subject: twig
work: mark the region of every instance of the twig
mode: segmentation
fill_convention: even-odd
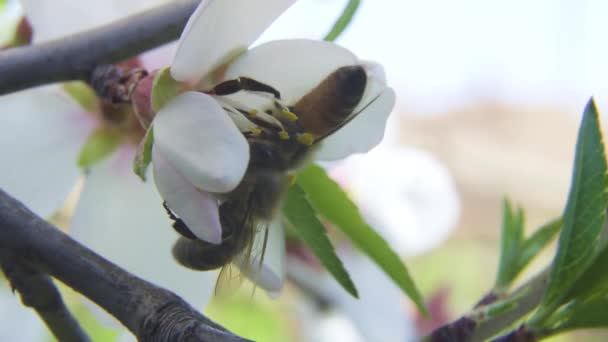
[[[484,341],[494,336],[504,330],[512,326],[538,306],[542,298],[547,285],[549,274],[549,269],[543,271],[511,293],[506,296],[499,296],[497,301],[478,306],[474,309],[457,320],[441,327],[435,330],[423,339],[425,341],[442,341],[446,340],[459,341]],[[501,312],[492,314],[490,311],[498,306],[502,303],[508,304],[508,308]]]
[[[50,277],[20,262],[11,251],[3,249],[0,252],[0,266],[10,283],[13,289],[19,292],[23,304],[34,309],[59,341],[67,341],[84,342],[91,340],[82,329],[65,305],[58,290],[54,285]]]
[[[200,0],[179,0],[147,11],[95,29],[84,32],[62,39],[30,46],[13,48],[0,52],[0,95],[49,83],[73,80],[88,80],[96,66],[115,63],[177,39]]]
[[[0,189],[0,249],[9,250],[21,262],[26,262],[38,271],[47,273],[92,300],[116,318],[141,341],[245,341],[199,313],[175,294],[134,276],[94,253],[34,214],[19,202]]]

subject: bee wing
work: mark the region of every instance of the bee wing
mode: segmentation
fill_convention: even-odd
[[[247,247],[242,253],[235,257],[234,261],[222,267],[217,279],[215,291],[216,295],[220,296],[227,295],[229,296],[234,294],[241,286],[243,283],[245,275],[252,280],[254,286],[252,292],[252,296],[253,296],[257,287],[255,274],[257,269],[261,268],[268,240],[268,235],[269,231],[267,225],[264,229],[264,236],[261,251],[254,251],[253,238],[250,242]]]
[[[216,282],[215,291],[215,296],[231,296],[235,294],[242,285],[244,280],[244,276],[243,274],[234,263],[230,263],[223,266],[220,271]]]
[[[379,98],[382,94],[383,93],[380,93],[374,97],[367,103],[357,111],[352,113],[344,120],[338,125],[334,127],[325,134],[321,136],[316,139],[315,143],[318,143],[322,141],[326,138],[334,133],[350,122],[359,114],[366,109]]]

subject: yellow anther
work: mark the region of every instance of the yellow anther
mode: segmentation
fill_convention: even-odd
[[[314,137],[312,133],[303,133],[298,135],[297,139],[301,144],[309,146],[313,144],[314,142]]]
[[[282,114],[289,120],[291,121],[295,121],[298,120],[298,116],[294,113],[288,110],[284,110],[286,109],[282,110]]]
[[[254,127],[252,128],[251,128],[249,132],[254,136],[258,136],[262,133],[262,129],[261,129],[258,127]]]
[[[257,116],[258,112],[258,110],[254,109],[253,109],[249,111],[249,115],[252,117],[253,117]]]
[[[286,177],[288,177],[288,184],[291,185],[295,184],[297,177],[295,174],[290,174]]]
[[[289,139],[289,135],[287,131],[282,131],[278,132],[278,135],[280,139],[285,140]]]

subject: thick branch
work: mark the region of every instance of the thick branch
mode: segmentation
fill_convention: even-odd
[[[26,261],[38,270],[45,272],[66,284],[95,302],[116,318],[141,341],[244,341],[205,317],[190,306],[178,296],[132,275],[89,250],[34,214],[0,189],[0,248],[13,252],[20,261]]]
[[[81,33],[62,39],[35,45],[15,48],[0,52],[0,95],[49,83],[73,80],[88,80],[92,72],[98,65],[115,63],[177,39],[200,0],[179,0],[121,20],[102,27]]]
[[[62,300],[61,295],[48,276],[24,264],[18,260],[13,252],[3,249],[0,252],[0,265],[3,271],[13,288],[19,292],[23,304],[34,309],[45,323],[49,329],[59,341],[71,341],[78,342],[90,341],[89,338],[69,311]]]

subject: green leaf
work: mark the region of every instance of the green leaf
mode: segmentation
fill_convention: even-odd
[[[94,90],[89,86],[85,83],[81,81],[73,81],[71,82],[67,82],[62,84],[63,90],[82,106],[86,111],[91,112],[98,112],[100,109],[100,103],[98,98]]]
[[[563,223],[561,218],[557,218],[547,223],[535,231],[536,232],[522,243],[517,261],[517,267],[520,271],[524,269],[533,258],[545,247],[550,243],[560,230]]]
[[[314,208],[325,218],[333,224],[352,240],[355,245],[372,259],[416,304],[421,312],[426,313],[426,309],[419,291],[400,258],[391,248],[387,242],[365,222],[357,207],[344,192],[326,173],[323,169],[315,165],[311,165],[299,172],[297,182],[306,193]]]
[[[559,310],[555,315],[551,316],[545,327],[544,336],[553,335],[569,330],[597,328],[608,327],[608,298],[605,296],[599,296],[587,301],[575,301],[566,307]]]
[[[500,289],[508,287],[514,279],[519,271],[517,267],[517,261],[520,251],[520,247],[523,242],[523,214],[521,209],[514,213],[509,200],[505,198],[503,201],[503,214],[501,240],[501,253],[499,261],[499,268],[495,284],[495,288]]]
[[[107,127],[100,127],[91,134],[81,149],[78,157],[77,164],[80,168],[87,169],[96,163],[102,160],[111,154],[120,144],[122,140],[120,133]]]
[[[342,33],[352,20],[360,5],[360,0],[349,0],[341,15],[336,21],[331,29],[324,38],[324,40],[332,42]]]
[[[568,295],[568,299],[571,299],[579,301],[585,301],[592,297],[599,295],[608,295],[608,273],[606,270],[606,265],[608,265],[608,249],[605,245],[602,250],[594,260],[590,267],[588,267],[575,284]]]
[[[152,160],[153,133],[153,126],[150,126],[141,142],[140,143],[136,152],[133,162],[133,172],[141,178],[145,183],[146,177],[147,169]]]
[[[316,216],[316,213],[310,204],[306,195],[299,185],[295,184],[289,188],[283,207],[283,212],[287,220],[298,235],[311,249],[325,267],[343,287],[346,291],[350,293],[353,297],[358,298],[358,292],[343,264],[336,254],[334,248],[326,234],[325,228]]]
[[[606,161],[602,135],[600,129],[599,114],[592,98],[586,106],[578,135],[571,187],[563,217],[563,226],[560,236],[558,250],[554,259],[547,289],[538,310],[531,320],[531,325],[538,327],[553,311],[564,303],[567,295],[580,277],[589,267],[597,254],[600,243],[600,237],[605,221],[605,213],[608,202],[606,194]]]
[[[153,88],[151,94],[151,98],[152,110],[157,113],[164,105],[178,94],[180,89],[180,83],[173,79],[170,73],[170,69],[168,67],[161,70],[159,70],[154,79]]]

